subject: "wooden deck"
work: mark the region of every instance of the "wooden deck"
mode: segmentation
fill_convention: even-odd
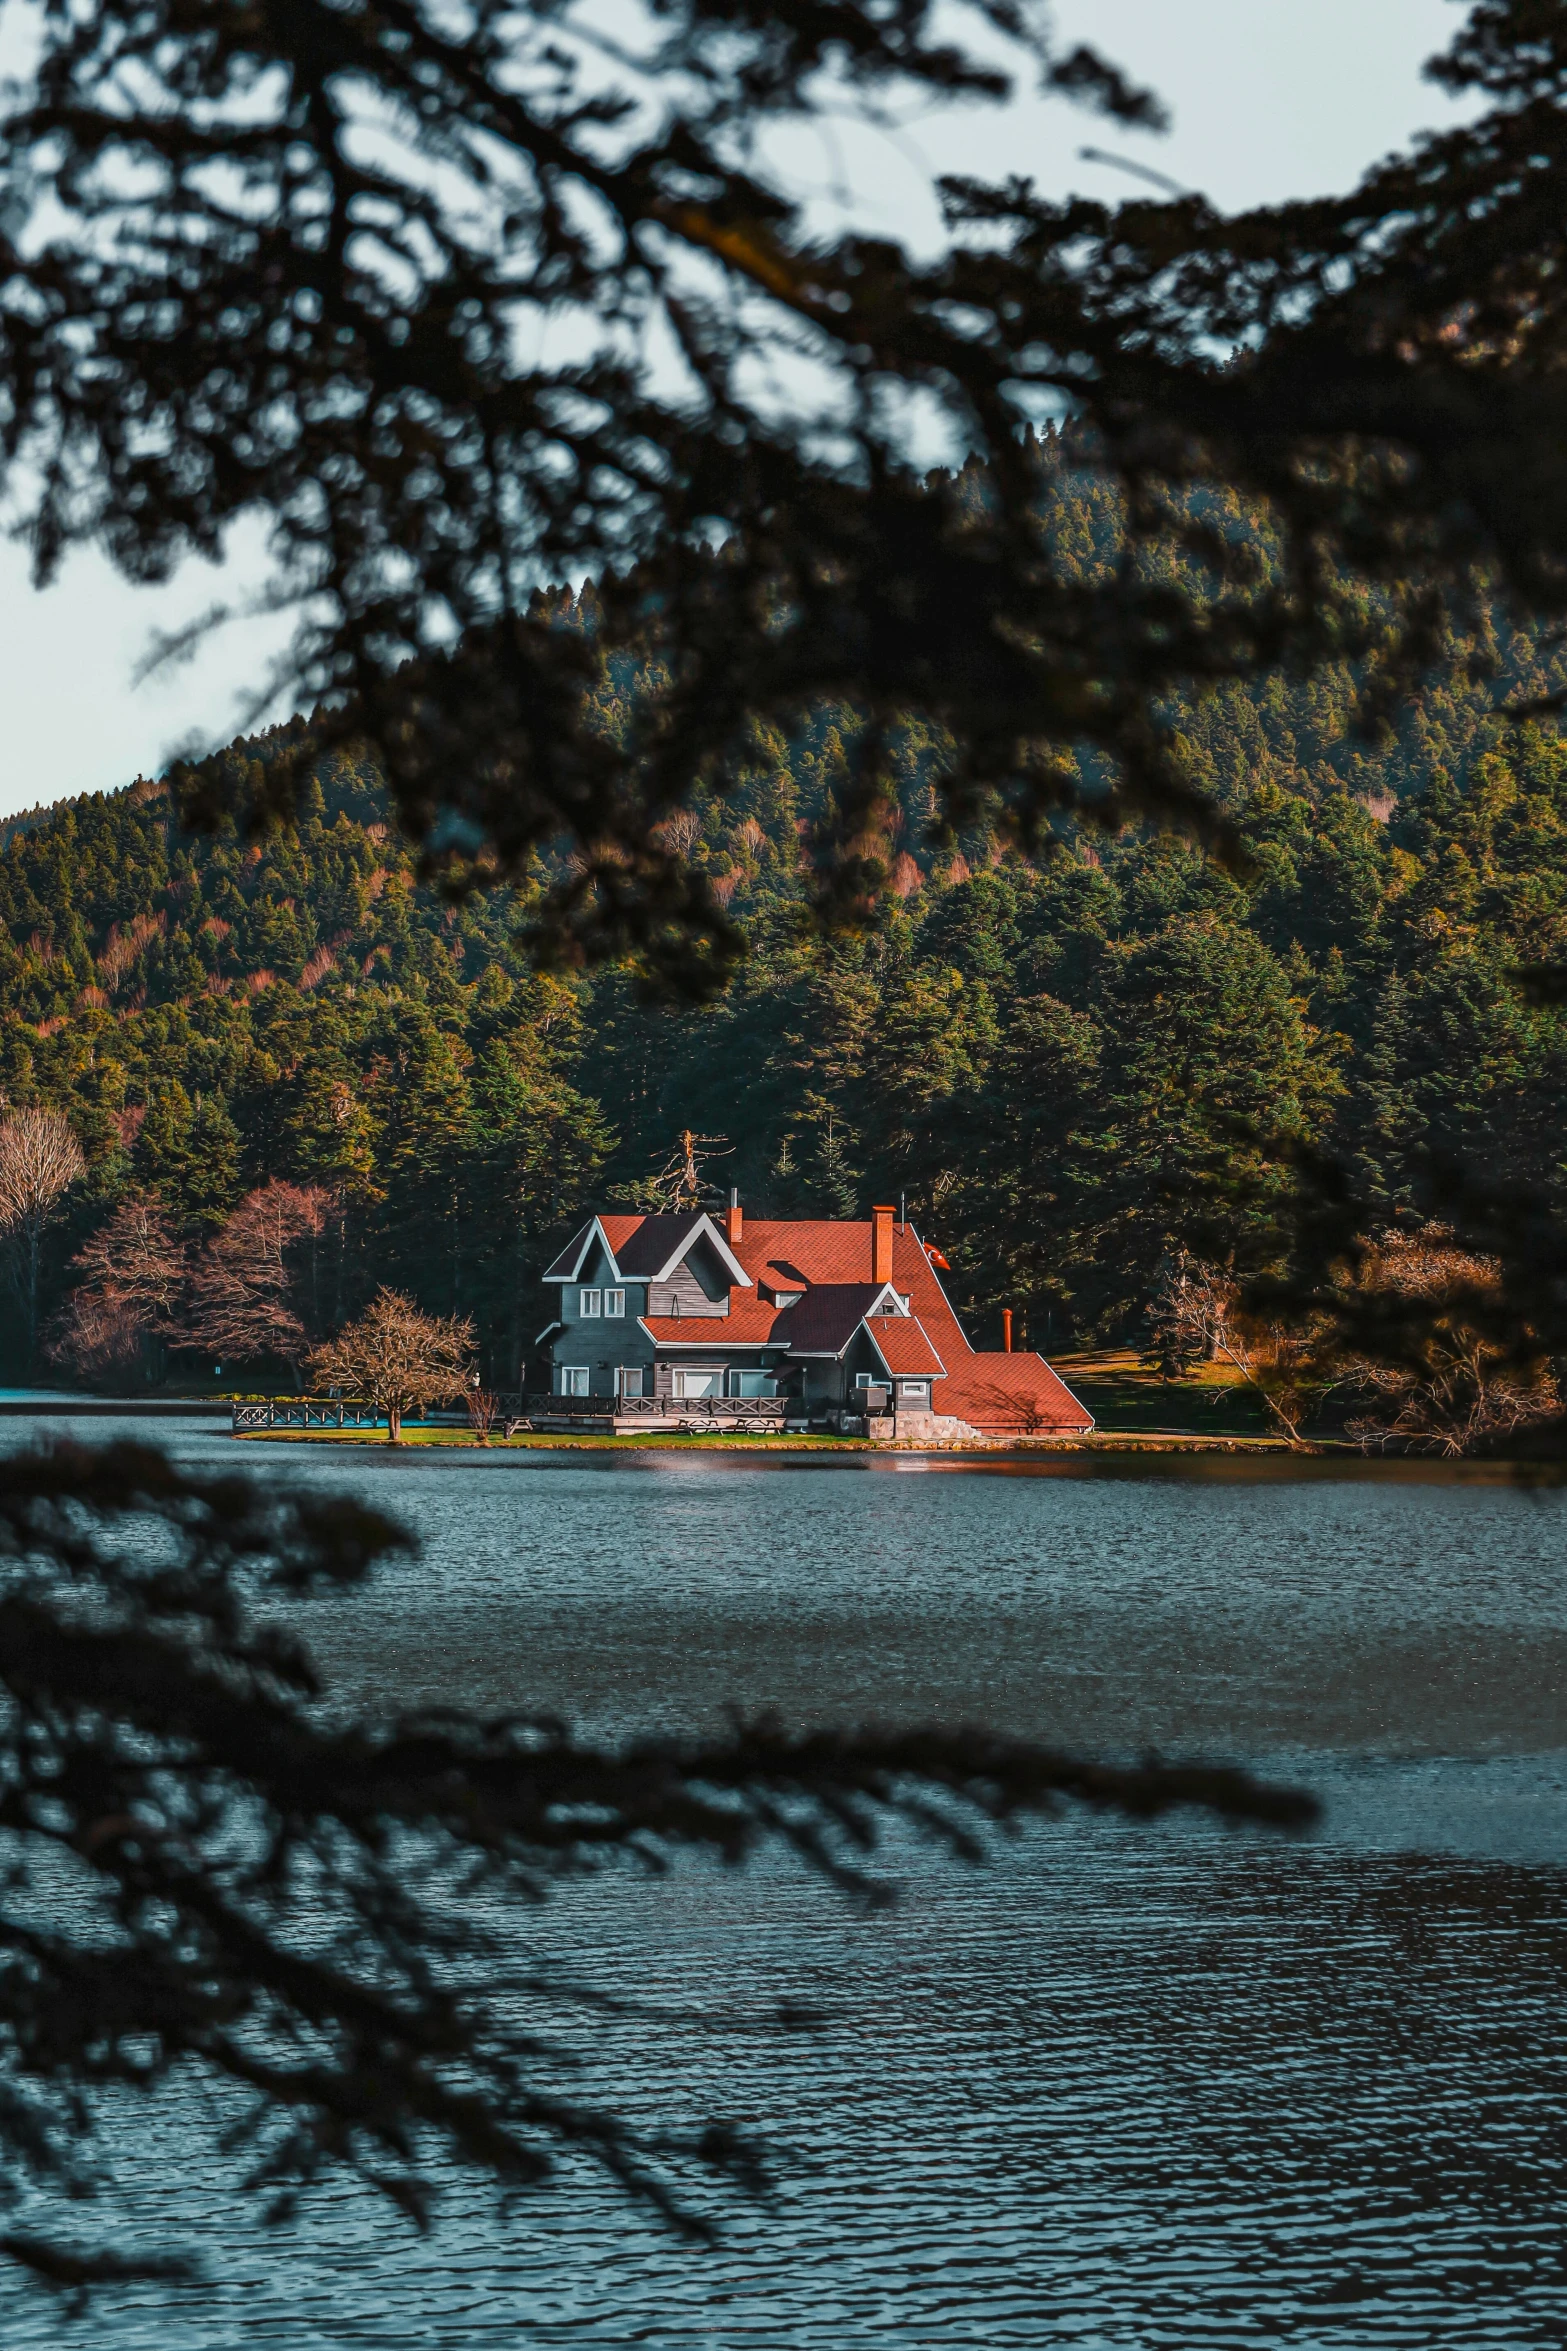
[[[786,1427],[792,1410],[796,1422],[803,1424],[803,1412],[796,1398],[567,1397],[539,1395],[518,1400],[522,1410],[503,1413],[506,1434],[526,1429],[542,1432],[567,1432],[584,1429],[621,1434],[648,1431],[702,1433],[780,1432]],[[503,1406],[511,1407],[513,1399],[503,1399]]]

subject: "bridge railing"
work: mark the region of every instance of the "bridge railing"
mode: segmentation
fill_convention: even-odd
[[[360,1428],[384,1426],[388,1418],[384,1407],[332,1399],[290,1397],[235,1402],[231,1407],[232,1429],[235,1434],[275,1429]]]

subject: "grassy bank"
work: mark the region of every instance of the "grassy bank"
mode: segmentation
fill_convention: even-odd
[[[1263,1402],[1229,1365],[1221,1363],[1199,1365],[1181,1381],[1165,1382],[1130,1349],[1107,1349],[1050,1357],[1054,1369],[1093,1415],[1101,1437],[1124,1436],[1223,1439],[1273,1439],[1274,1431]]]
[[[702,1451],[744,1456],[756,1453],[855,1453],[885,1458],[898,1452],[923,1453],[932,1449],[920,1446],[890,1447],[863,1439],[805,1435],[784,1436],[682,1435],[671,1431],[628,1434],[521,1434],[507,1438],[495,1436],[484,1449],[469,1431],[405,1428],[399,1447],[493,1452],[519,1450]],[[1089,1438],[1027,1439],[990,1446],[954,1447],[942,1452],[979,1459],[1000,1455],[1151,1454],[1276,1454],[1291,1451],[1282,1439],[1270,1436],[1227,1436],[1209,1431],[1197,1434],[1102,1432]],[[246,1431],[235,1440],[240,1443],[345,1446],[387,1450],[385,1431],[364,1429]],[[1297,1449],[1312,1452],[1333,1449],[1311,1446]]]

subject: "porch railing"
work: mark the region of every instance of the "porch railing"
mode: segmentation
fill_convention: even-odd
[[[799,1410],[798,1399],[779,1397],[722,1397],[678,1398],[670,1396],[574,1396],[534,1395],[521,1399],[502,1399],[503,1407],[520,1404],[522,1414],[530,1418],[640,1418],[714,1424],[782,1424],[792,1408]]]

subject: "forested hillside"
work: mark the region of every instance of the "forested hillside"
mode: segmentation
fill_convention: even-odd
[[[540,1318],[534,1280],[553,1235],[585,1202],[636,1195],[686,1126],[733,1143],[711,1172],[761,1210],[842,1213],[903,1193],[981,1320],[1004,1301],[1022,1309],[1031,1343],[1136,1333],[1158,1261],[1184,1236],[1212,1255],[1262,1246],[1283,1168],[1267,1138],[1322,1141],[1354,1163],[1387,1213],[1411,1196],[1431,1150],[1561,1190],[1565,1015],[1529,1004],[1510,975],[1519,964],[1567,956],[1567,753],[1553,733],[1498,724],[1496,680],[1475,681],[1463,646],[1385,744],[1357,737],[1348,675],[1227,692],[1182,715],[1188,772],[1245,826],[1255,865],[1241,876],[1178,840],[1064,830],[1053,855],[1028,864],[977,831],[955,846],[929,840],[928,745],[908,740],[888,838],[894,910],[880,926],[823,943],[804,921],[813,829],[830,816],[853,715],[828,710],[801,740],[760,739],[730,792],[680,819],[752,949],[728,997],[702,1011],[645,1001],[630,971],[539,977],[517,944],[525,899],[499,892],[452,906],[420,885],[375,781],[339,756],[315,771],[296,829],[257,840],[181,833],[157,783],[13,820],[0,851],[0,1082],[9,1108],[49,1105],[68,1114],[89,1160],[47,1237],[43,1330],[72,1286],[71,1260],[121,1200],[150,1194],[194,1245],[269,1178],[319,1188],[331,1209],[314,1257],[310,1313],[325,1328],[389,1281],[437,1312],[474,1314],[494,1377],[512,1383]],[[1086,489],[1060,505],[1061,561],[1101,562],[1108,525]],[[1561,683],[1559,668],[1522,644],[1501,648],[1506,689],[1534,695]],[[234,747],[238,762],[271,757],[273,738]]]

